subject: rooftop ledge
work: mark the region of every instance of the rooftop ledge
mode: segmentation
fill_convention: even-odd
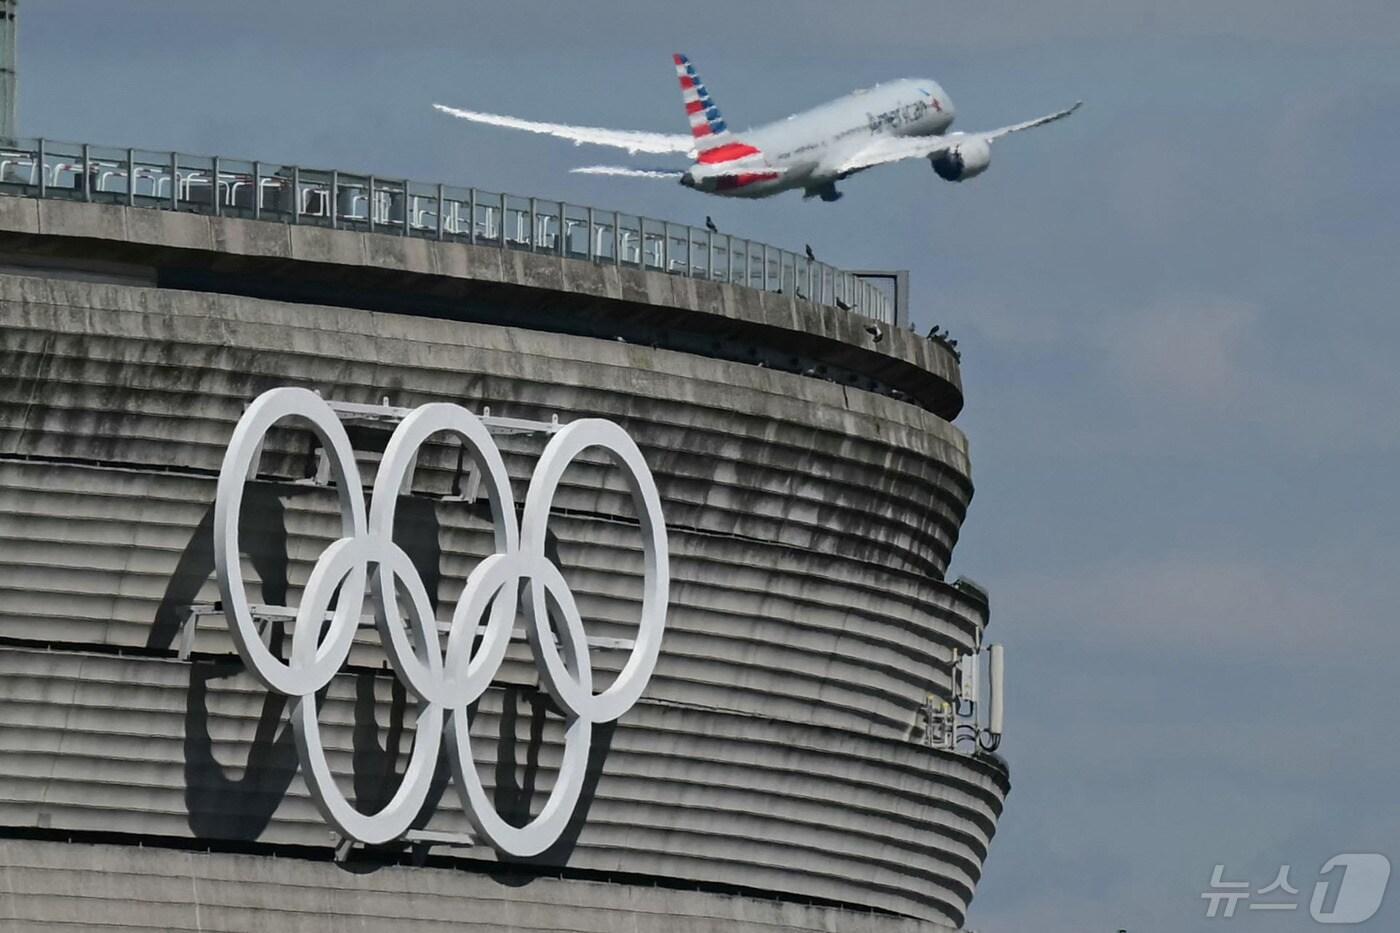
[[[908,331],[902,304],[868,280],[886,274],[845,272],[769,246],[696,228],[529,198],[257,163],[31,141],[0,143],[0,246],[7,254],[102,262],[154,270],[160,285],[200,288],[481,320],[465,304],[517,305],[502,323],[599,335],[612,334],[718,356],[744,357],[733,348],[745,345],[759,362],[882,392],[953,419],[963,404],[957,361],[949,349]],[[218,198],[210,199],[210,178],[218,178]],[[561,315],[561,293],[568,294],[568,316]]]

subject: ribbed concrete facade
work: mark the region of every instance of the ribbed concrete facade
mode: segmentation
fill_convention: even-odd
[[[171,214],[176,226],[150,233],[152,210],[0,199],[0,334],[0,874],[0,917],[32,925],[72,922],[158,929],[341,929],[326,917],[418,930],[454,921],[515,929],[936,929],[961,925],[1009,786],[999,762],[930,750],[911,737],[927,693],[949,694],[952,657],[976,645],[988,614],[977,596],[943,579],[972,490],[965,440],[946,419],[962,406],[955,362],[942,350],[903,332],[873,345],[860,325],[794,299],[661,275],[521,254],[489,266],[483,249],[453,244],[384,245],[389,237]],[[262,390],[305,385],[334,400],[410,407],[441,400],[528,420],[611,417],[638,442],[658,481],[671,538],[672,602],[659,664],[640,704],[596,735],[583,802],[563,841],[525,866],[501,866],[490,848],[436,849],[418,866],[408,845],[354,854],[345,869],[328,862],[332,840],[301,779],[284,701],[243,671],[221,618],[200,625],[188,661],[175,654],[187,606],[217,601],[210,533],[215,476],[235,421]],[[560,563],[593,635],[626,637],[640,597],[640,539],[626,490],[602,461],[585,461],[567,473],[550,523]],[[245,569],[255,602],[294,605],[318,555],[340,533],[335,493],[303,481],[316,469],[304,432],[271,434],[244,512]],[[321,706],[322,733],[345,790],[366,810],[390,796],[412,741],[414,709],[367,629]],[[562,720],[544,710],[527,644],[519,643],[473,719],[479,770],[502,812],[523,815],[547,793],[559,761]],[[395,529],[447,620],[472,566],[492,550],[490,511],[453,497],[464,476],[454,447],[425,449]],[[543,440],[522,434],[500,439],[520,500]],[[442,767],[428,830],[468,828]],[[316,237],[282,249],[246,243],[281,232]],[[375,438],[356,435],[365,477],[373,476]],[[594,651],[603,682],[625,655]],[[145,919],[120,894],[166,905]]]

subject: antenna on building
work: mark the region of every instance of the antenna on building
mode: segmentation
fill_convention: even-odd
[[[988,721],[987,732],[999,741],[1004,729],[1004,647],[1000,644],[988,645]]]
[[[17,84],[18,80],[17,59],[17,12],[18,0],[0,0],[0,138],[11,139],[17,137]]]

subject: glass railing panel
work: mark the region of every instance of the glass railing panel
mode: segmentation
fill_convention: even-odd
[[[748,241],[743,239],[726,237],[726,244],[729,254],[730,269],[729,282],[744,285],[748,280],[749,271],[748,254]]]
[[[641,218],[641,242],[643,267],[656,270],[665,270],[666,239],[665,226],[663,222],[646,218]]]
[[[44,144],[43,170],[45,177],[46,193],[49,198],[82,199],[84,195],[82,179],[82,145],[46,140]]]
[[[690,265],[688,274],[694,277],[709,278],[711,262],[710,235],[707,230],[691,227],[686,227]]]
[[[8,192],[14,194],[37,194],[39,183],[39,141],[35,139],[15,139],[0,147],[0,184]]]
[[[256,209],[259,217],[266,220],[283,221],[291,221],[293,213],[293,168],[275,163],[259,163],[256,190]]]
[[[503,232],[505,245],[529,250],[532,246],[533,231],[531,227],[532,215],[529,198],[507,194],[503,200]]]
[[[730,239],[727,235],[715,234],[709,234],[706,244],[707,266],[707,274],[712,278],[718,281],[728,281],[730,266]]]
[[[87,156],[89,160],[89,177],[91,181],[90,199],[97,202],[114,203],[125,203],[127,199],[128,170],[126,150],[109,147],[89,146]]]
[[[436,238],[438,234],[438,185],[407,180],[405,189],[407,216],[409,225],[408,232],[410,236],[429,238]]]
[[[213,175],[213,158],[206,156],[178,153],[177,178],[177,210],[203,213],[212,213],[214,184]]]
[[[564,232],[563,255],[570,258],[583,259],[590,258],[590,243],[592,237],[589,226],[589,209],[580,206],[565,204],[563,210]]]
[[[369,176],[343,172],[332,172],[329,183],[333,186],[330,196],[330,202],[334,211],[334,225],[339,228],[362,231],[369,230],[371,225],[371,180]]]
[[[764,245],[762,249],[765,271],[763,288],[772,292],[777,292],[781,290],[781,262],[782,250]]]
[[[643,244],[640,218],[632,215],[620,214],[618,218],[618,224],[620,240],[620,254],[622,263],[641,266],[643,262]]]
[[[616,216],[613,212],[595,210],[592,235],[594,259],[599,262],[615,263],[619,255],[617,248],[619,231],[615,223]]]
[[[297,223],[311,225],[329,226],[331,222],[331,172],[322,170],[301,168],[296,171],[295,190],[293,194]]]
[[[562,235],[560,222],[561,202],[532,199],[532,227],[533,235],[532,246],[535,251],[554,254],[560,251]]]
[[[689,228],[683,225],[668,223],[662,224],[665,241],[665,251],[664,258],[666,271],[676,274],[689,275],[691,266],[690,239]]]
[[[405,181],[401,179],[385,179],[375,177],[373,181],[373,190],[369,192],[367,207],[374,232],[396,235],[404,235],[406,221],[409,216],[410,202]]]
[[[467,226],[456,226],[456,234],[474,242],[499,245],[502,230],[501,205],[501,195],[479,189],[464,189],[462,193],[467,202],[464,208],[457,209],[465,211]],[[449,189],[454,192],[459,189]]]
[[[470,241],[472,232],[471,201],[471,189],[461,187],[442,185],[441,190],[441,206],[433,209],[440,210],[441,238],[445,240],[455,240]]]
[[[255,174],[255,163],[245,160],[220,158],[218,165],[217,190],[219,211],[227,216],[254,217],[254,200],[256,187]]]
[[[798,262],[796,255],[783,250],[779,255],[778,284],[777,291],[786,294],[795,294],[798,287],[798,275],[802,264]]]

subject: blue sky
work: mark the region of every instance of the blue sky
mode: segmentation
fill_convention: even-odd
[[[330,2],[209,4],[54,0],[22,3],[20,128],[27,134],[323,165],[553,197],[730,229],[853,267],[911,268],[915,323],[946,325],[961,340],[977,492],[954,567],[991,587],[995,638],[1008,644],[1010,704],[1006,751],[1016,784],[968,924],[986,933],[1005,931],[1287,931],[1313,928],[1305,912],[1205,920],[1202,897],[1215,864],[1261,888],[1287,863],[1304,900],[1323,861],[1340,852],[1381,852],[1400,863],[1396,671],[1400,500],[1392,485],[1400,459],[1400,172],[1400,3],[1292,0],[987,2],[596,3]],[[1005,142],[987,175],[960,186],[941,182],[920,162],[849,179],[841,203],[716,201],[665,183],[569,176],[568,167],[611,159],[612,152],[460,123],[430,110],[433,101],[549,119],[675,132],[685,128],[668,54],[689,52],[733,129],[772,119],[867,83],[911,74],[939,79],[958,106],[960,129],[990,128],[1086,100],[1073,119]],[[1400,880],[1383,908],[1362,930],[1400,928]]]

